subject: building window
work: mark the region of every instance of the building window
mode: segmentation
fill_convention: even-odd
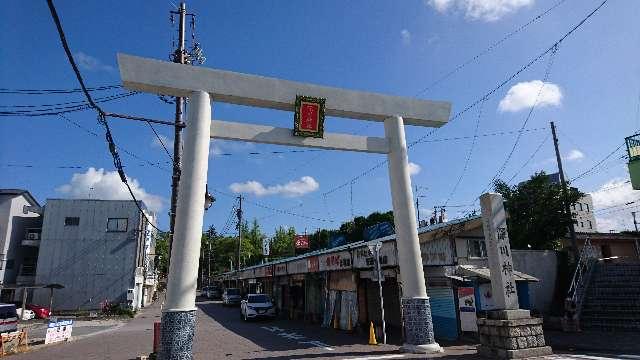
[[[485,239],[467,239],[467,243],[468,255],[469,258],[487,258],[486,246],[484,240]]]
[[[592,222],[589,220],[587,220],[588,224],[590,229],[593,229]]]
[[[65,217],[64,225],[67,226],[79,226],[79,217]]]
[[[110,218],[108,219],[107,228],[107,232],[125,232],[127,231],[128,223],[128,219],[126,218]]]
[[[582,203],[578,203],[580,211],[583,211],[583,208]]]
[[[575,210],[576,210],[576,205],[574,202],[572,205],[572,209]]]
[[[580,222],[580,227],[583,228],[584,228],[584,223],[582,222]]]
[[[587,203],[585,203],[587,213],[588,212],[590,211],[589,206],[589,204]]]

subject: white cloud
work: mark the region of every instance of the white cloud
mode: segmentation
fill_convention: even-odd
[[[536,105],[536,107],[557,106],[561,105],[563,95],[559,86],[550,82],[544,83],[540,80],[534,80],[527,82],[521,82],[511,87],[504,98],[500,101],[498,109],[502,112],[516,112]]]
[[[425,3],[434,8],[439,12],[444,13],[450,10],[455,11],[463,12],[466,18],[472,20],[479,20],[489,22],[496,21],[507,15],[515,12],[525,7],[532,6],[535,0],[426,0]]]
[[[630,212],[634,210],[626,210],[616,211],[621,209],[625,209],[624,205],[640,198],[640,191],[633,190],[628,178],[614,178],[605,183],[597,190],[591,193],[593,200],[598,230],[602,232],[607,232],[610,230],[622,231],[620,230],[631,230],[633,225]],[[609,210],[605,210],[609,207],[614,207]],[[602,209],[602,213],[597,211]]]
[[[98,169],[91,167],[84,173],[75,173],[68,184],[62,185],[55,189],[59,193],[69,198],[82,199],[125,200],[131,200],[130,195],[126,187],[121,181],[117,171],[106,171],[102,168]],[[163,208],[163,199],[159,196],[147,193],[137,180],[132,178],[127,177],[129,183],[136,198],[144,202],[148,209],[157,213]]]
[[[563,159],[567,161],[577,161],[581,160],[585,157],[584,153],[577,149],[573,149],[572,151],[571,149],[567,155],[565,155]]]
[[[153,139],[151,145],[154,147],[162,148],[162,142],[170,153],[173,151],[174,141],[163,135],[159,134],[159,136],[157,137],[153,137]],[[157,138],[159,137],[160,139]]]
[[[74,56],[76,61],[81,69],[92,71],[105,71],[109,72],[116,71],[114,67],[103,63],[98,59],[85,53],[81,52],[74,53]]]
[[[403,45],[409,45],[411,42],[411,34],[407,29],[403,29],[400,33]]]
[[[253,180],[242,183],[232,183],[228,188],[235,193],[250,193],[260,197],[260,196],[273,195],[282,195],[286,197],[298,197],[317,190],[319,188],[319,184],[312,176],[304,176],[297,180],[291,181],[281,185],[265,186],[260,182]]]
[[[408,167],[410,176],[413,176],[418,174],[421,170],[421,166],[415,163],[411,162],[409,162]]]

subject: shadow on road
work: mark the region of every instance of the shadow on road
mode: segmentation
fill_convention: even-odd
[[[226,329],[252,342],[267,351],[289,351],[298,349],[321,348],[330,348],[347,345],[367,345],[366,338],[359,335],[323,328],[318,324],[305,323],[301,321],[287,320],[254,320],[246,322],[241,319],[239,307],[224,307],[220,302],[200,301],[195,304],[199,309],[216,322]],[[334,349],[325,349],[329,351]]]

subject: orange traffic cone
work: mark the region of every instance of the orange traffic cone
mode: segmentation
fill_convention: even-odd
[[[377,345],[377,343],[373,322],[370,323],[369,340],[369,345]]]

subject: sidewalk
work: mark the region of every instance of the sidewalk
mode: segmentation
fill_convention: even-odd
[[[135,318],[117,325],[109,327],[104,327],[98,331],[87,334],[77,333],[74,326],[72,340],[68,342],[46,345],[31,346],[31,351],[13,356],[16,359],[44,360],[59,359],[80,359],[93,360],[116,359],[132,359],[141,354],[148,354],[152,351],[153,331],[153,323],[160,320],[160,300],[141,310]]]

